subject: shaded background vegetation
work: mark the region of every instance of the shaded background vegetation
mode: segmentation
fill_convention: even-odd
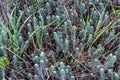
[[[120,57],[119,59],[120,53],[120,35],[119,37],[120,31],[120,1],[118,0],[60,0],[0,0],[0,23],[1,29],[0,36],[0,55],[7,57],[10,62],[9,66],[5,63],[6,61],[0,63],[5,64],[4,68],[0,68],[1,79],[18,80],[119,80],[120,78]]]

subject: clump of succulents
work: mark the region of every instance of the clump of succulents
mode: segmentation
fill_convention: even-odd
[[[27,0],[29,4],[25,4],[21,8],[22,2],[20,5],[16,5],[11,12],[7,14],[8,18],[8,24],[4,24],[0,22],[2,29],[0,33],[0,55],[8,58],[11,64],[7,67],[8,63],[2,62],[6,64],[4,69],[0,67],[0,75],[1,73],[0,79],[2,80],[6,79],[11,80],[27,80],[25,79],[32,80],[77,80],[75,79],[82,80],[90,80],[88,79],[103,80],[108,79],[115,80],[120,80],[119,74],[120,75],[119,71],[116,70],[120,69],[117,67],[119,59],[120,53],[119,30],[117,31],[119,24],[120,20],[119,15],[115,13],[114,9],[115,10],[119,9],[120,5],[115,3],[115,1],[107,0],[68,0],[70,5],[69,6],[63,3],[65,1],[53,0],[40,0],[32,1]],[[112,21],[111,18],[114,18],[113,15],[116,17]],[[112,7],[112,11],[108,9]]]

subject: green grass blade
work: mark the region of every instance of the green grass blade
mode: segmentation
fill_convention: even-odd
[[[18,31],[18,27],[20,23],[23,13],[21,10],[19,18],[17,19],[16,28]]]
[[[116,20],[116,19],[112,21],[105,27],[100,31],[99,32],[98,34],[94,39],[91,46],[93,46],[93,45],[101,36],[102,35],[103,35],[105,31],[111,28],[111,26],[115,25],[117,23]],[[117,18],[117,20],[118,20],[118,19]]]
[[[103,45],[106,46],[109,42],[110,44],[110,40],[111,41],[120,35],[120,32],[114,36],[108,41]]]
[[[113,14],[116,16],[116,11],[112,2],[111,0],[110,2],[110,6],[111,4]]]
[[[32,38],[36,32],[44,30],[48,27],[54,23],[56,22],[54,21],[48,24],[49,25],[42,26],[37,29],[32,33],[31,33],[29,37],[25,42],[25,43],[21,49],[22,53],[27,46]]]
[[[98,23],[96,27],[96,29],[94,33],[94,36],[96,36],[98,31],[99,31],[101,24],[102,23],[105,11],[105,8],[100,16]]]
[[[18,29],[17,37],[18,37],[20,33],[24,27],[24,26],[29,19],[30,19],[32,15],[28,17],[20,27],[19,31]]]
[[[87,17],[87,21],[85,25],[85,29],[84,36],[84,40],[85,40],[87,35],[88,29],[89,26],[90,28],[89,18],[89,14]],[[85,20],[84,21],[85,23]]]

